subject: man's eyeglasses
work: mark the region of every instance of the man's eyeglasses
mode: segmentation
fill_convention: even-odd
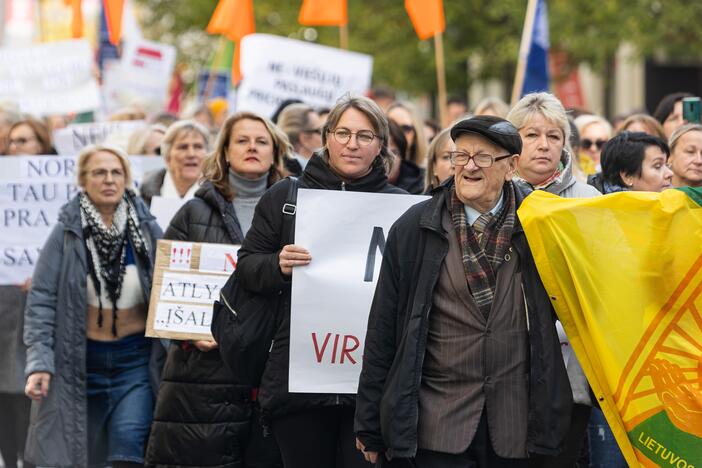
[[[593,144],[596,146],[597,150],[601,150],[604,145],[606,142],[606,140],[598,140],[594,141],[590,139],[586,138],[581,140],[580,144],[581,148],[586,149],[584,150],[589,150],[590,148]]]
[[[124,171],[120,169],[114,169],[110,170],[104,169],[96,169],[89,172],[92,177],[98,179],[106,179],[109,174],[113,180],[122,179],[125,177]]]
[[[453,151],[449,152],[451,163],[456,166],[465,166],[472,159],[476,166],[482,168],[490,168],[495,162],[512,156],[511,154],[496,156],[484,153],[479,153],[472,155],[464,151]]]
[[[352,135],[356,135],[356,139],[357,143],[361,146],[367,146],[372,143],[376,136],[372,131],[368,130],[361,130],[357,132],[351,132],[350,130],[343,128],[339,128],[329,132],[333,135],[334,139],[340,144],[344,145],[349,143]]]

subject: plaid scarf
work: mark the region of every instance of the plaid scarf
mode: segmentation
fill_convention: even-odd
[[[511,239],[515,221],[515,195],[512,183],[508,181],[503,191],[504,200],[502,210],[485,225],[482,235],[478,234],[474,228],[468,226],[463,202],[459,200],[454,187],[452,191],[451,208],[451,218],[461,246],[463,264],[468,286],[478,307],[486,318],[489,314],[495,294],[497,271],[502,262],[511,244]]]

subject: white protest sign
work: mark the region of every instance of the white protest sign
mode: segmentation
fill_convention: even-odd
[[[187,201],[185,198],[168,198],[160,196],[153,196],[151,200],[150,209],[151,213],[156,217],[157,222],[163,231],[165,232],[169,225],[172,219],[178,211]]]
[[[79,153],[85,146],[103,143],[107,137],[113,134],[124,134],[129,135],[136,130],[143,128],[147,124],[142,120],[136,121],[115,121],[73,124],[69,125],[64,128],[58,129],[53,132],[53,139],[54,145],[60,155],[71,155]]]
[[[362,94],[368,90],[371,84],[372,66],[372,56],[267,34],[251,34],[242,38],[240,63],[243,78],[236,96],[236,110],[247,110],[270,116],[282,101],[289,98],[298,98],[315,107],[333,107],[338,98],[347,93]]]
[[[0,69],[0,101],[8,101],[17,102],[22,112],[35,115],[63,114],[93,110],[99,107],[100,97],[97,83],[93,74],[93,51],[86,40],[69,40],[21,48],[0,48],[0,63],[4,64]]]
[[[147,322],[146,336],[186,340],[213,339],[210,330],[212,318],[212,305],[219,297],[220,291],[236,267],[236,259],[239,245],[214,244],[158,240],[151,297]]]
[[[72,199],[78,192],[76,184],[76,155],[72,156],[21,156],[0,158],[0,258],[0,285],[21,284],[31,276],[40,252],[53,226],[57,221],[61,207]],[[163,165],[162,158],[144,157],[129,157],[135,181],[142,180],[142,161],[147,160],[149,168],[152,160]]]
[[[120,61],[105,72],[105,77],[103,88],[107,111],[111,112],[121,107],[128,106],[137,101],[146,110],[150,112],[157,112],[163,110],[167,96],[169,84],[175,64],[176,51],[174,46],[143,40],[132,40],[125,43],[124,51]]]
[[[297,203],[295,243],[309,249],[313,259],[309,265],[295,268],[292,279],[289,391],[304,393],[356,393],[361,366],[368,316],[380,268],[385,241],[392,224],[411,206],[428,198],[421,196],[299,189]]]

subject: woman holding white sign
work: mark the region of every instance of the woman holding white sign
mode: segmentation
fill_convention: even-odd
[[[286,468],[344,468],[369,466],[355,446],[353,427],[355,395],[319,394],[296,394],[288,392],[290,325],[290,287],[293,268],[311,263],[312,257],[303,246],[294,245],[292,239],[283,238],[284,212],[290,212],[289,207],[284,208],[291,181],[283,181],[266,192],[257,206],[252,225],[239,252],[238,272],[241,286],[255,293],[272,296],[281,295],[280,310],[282,321],[275,335],[275,340],[261,381],[258,398],[266,419],[270,422]],[[323,149],[310,159],[299,182],[301,188],[391,193],[407,193],[388,183],[386,172],[392,157],[388,149],[388,124],[382,110],[372,101],[364,97],[346,96],[340,100],[330,113],[322,134]]]
[[[103,466],[110,463],[113,467],[139,466],[143,461],[145,444],[152,417],[154,394],[163,351],[159,344],[144,337],[151,284],[155,247],[161,231],[142,200],[132,192],[132,177],[127,156],[122,150],[107,146],[90,146],[81,151],[77,162],[78,184],[82,191],[62,208],[58,221],[42,249],[35,271],[25,313],[24,341],[28,345],[25,394],[34,401],[26,450],[27,459],[40,466]]]
[[[254,466],[270,468],[281,466],[278,450],[272,437],[264,437],[252,389],[235,378],[224,364],[215,341],[173,341],[169,350],[158,397],[146,457],[148,466]],[[291,148],[286,136],[268,120],[250,112],[240,112],[230,117],[225,123],[219,137],[215,151],[206,161],[204,168],[205,178],[195,196],[179,210],[169,225],[164,237],[171,240],[225,244],[240,244],[251,225],[255,206],[267,188],[283,177],[282,161]]]

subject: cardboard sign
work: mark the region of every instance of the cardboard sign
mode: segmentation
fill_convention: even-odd
[[[241,43],[241,68],[243,79],[238,88],[236,99],[237,110],[247,110],[270,116],[282,101],[289,98],[297,98],[315,107],[333,107],[337,100],[346,93],[362,94],[370,88],[372,69],[372,56],[286,38],[264,34],[252,34],[244,37]]]
[[[141,119],[136,121],[115,121],[73,124],[66,127],[53,131],[53,137],[54,145],[60,155],[71,155],[79,153],[83,148],[89,145],[103,143],[110,134],[124,134],[127,141],[132,132],[144,127],[147,123]]]
[[[62,206],[71,200],[78,192],[76,166],[76,156],[20,156],[0,158],[0,239],[0,285],[22,284],[27,278],[31,277],[40,252],[54,225],[57,221]],[[144,169],[149,169],[158,164],[163,165],[162,158],[130,156],[132,173],[136,184],[140,183]]]
[[[91,47],[86,40],[69,40],[21,48],[0,48],[0,63],[4,64],[0,69],[0,101],[17,102],[22,112],[34,115],[47,115],[89,111],[98,108],[100,100],[98,85],[92,72],[93,58]]]
[[[148,314],[146,336],[184,340],[212,340],[210,329],[212,317],[212,305],[219,297],[220,291],[236,267],[236,261],[239,245],[212,244],[158,240],[149,310]]]
[[[295,243],[308,249],[313,259],[309,265],[295,268],[292,280],[289,391],[305,393],[356,393],[361,366],[368,316],[379,272],[386,239],[391,225],[411,206],[429,197],[419,196],[299,189],[297,205]]]

